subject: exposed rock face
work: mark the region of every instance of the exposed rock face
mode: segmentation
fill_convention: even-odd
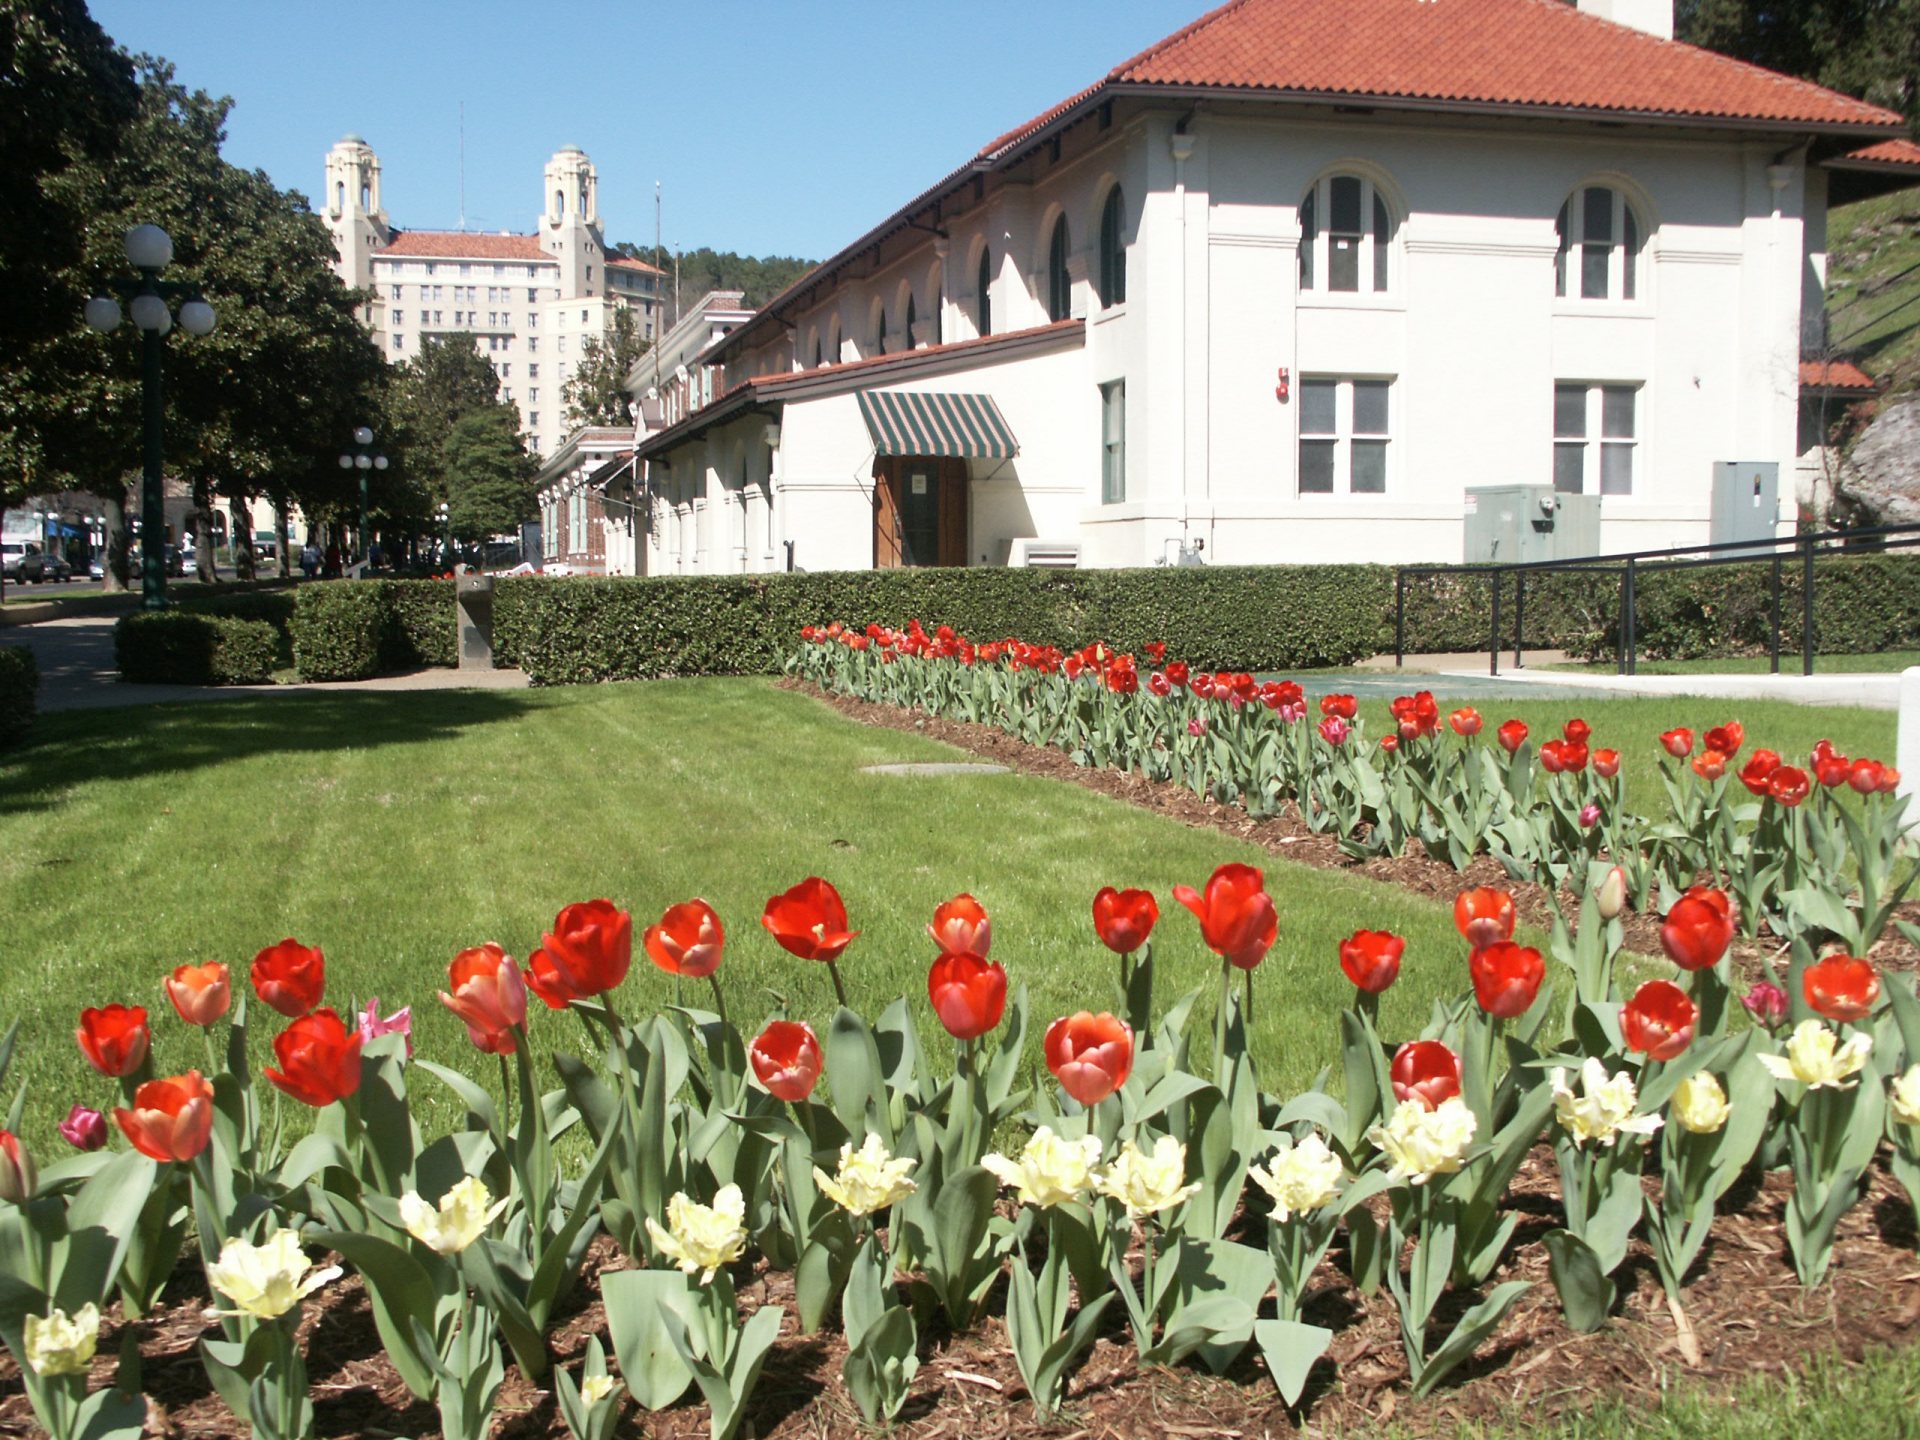
[[[1842,466],[1839,485],[1846,496],[1874,512],[1882,524],[1920,522],[1920,394],[1911,394],[1886,404],[1858,439]]]

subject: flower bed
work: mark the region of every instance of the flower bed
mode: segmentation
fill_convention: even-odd
[[[1863,1197],[1920,1205],[1920,1004],[1911,978],[1796,940],[1785,972],[1741,995],[1732,983],[1733,900],[1704,884],[1672,899],[1659,927],[1672,972],[1625,993],[1615,974],[1629,889],[1621,867],[1593,863],[1545,953],[1515,942],[1513,897],[1489,886],[1459,896],[1460,989],[1417,1034],[1381,1034],[1378,997],[1398,981],[1404,942],[1363,927],[1326,958],[1355,986],[1335,1064],[1344,1082],[1282,1097],[1263,1090],[1246,1043],[1252,1027],[1285,1022],[1258,978],[1282,923],[1258,869],[1234,863],[1171,895],[1221,961],[1217,994],[1156,995],[1152,949],[1161,898],[1111,887],[1092,897],[1089,945],[1113,957],[1113,1000],[1038,1027],[982,904],[960,894],[933,911],[925,1009],[903,998],[873,1021],[843,1006],[822,1027],[779,1013],[750,1034],[729,1019],[723,918],[698,898],[669,907],[638,939],[654,965],[706,990],[711,1002],[629,1018],[620,999],[636,942],[631,914],[602,899],[564,908],[522,965],[495,943],[460,952],[439,998],[501,1069],[496,1093],[412,1050],[408,1011],[344,1020],[327,1006],[323,953],[291,938],[259,951],[242,986],[220,962],[180,965],[163,982],[177,1022],[203,1031],[208,1070],[153,1077],[148,1010],[119,1003],[81,1012],[77,1039],[89,1063],[121,1092],[110,1116],[78,1103],[59,1129],[78,1154],[40,1168],[32,1146],[0,1133],[0,1238],[13,1262],[0,1289],[0,1332],[38,1419],[54,1437],[137,1435],[146,1421],[130,1351],[116,1387],[89,1385],[104,1307],[152,1315],[186,1245],[217,1305],[197,1355],[212,1391],[259,1436],[307,1436],[317,1424],[300,1313],[354,1271],[396,1382],[452,1438],[490,1435],[505,1385],[549,1387],[567,1432],[605,1440],[631,1403],[657,1412],[698,1397],[713,1437],[738,1433],[767,1365],[789,1365],[827,1329],[840,1359],[834,1393],[871,1423],[900,1417],[934,1353],[962,1354],[991,1315],[1012,1368],[979,1381],[1047,1418],[1071,1402],[1091,1354],[1131,1354],[1128,1384],[1155,1386],[1150,1367],[1266,1376],[1270,1405],[1314,1405],[1331,1357],[1365,1371],[1341,1332],[1363,1326],[1397,1352],[1396,1382],[1423,1396],[1461,1370],[1548,1281],[1567,1328],[1597,1332],[1641,1301],[1629,1256],[1659,1277],[1683,1352],[1699,1353],[1686,1306],[1723,1216],[1777,1200],[1797,1285],[1822,1288]],[[766,902],[762,965],[857,963],[859,932],[832,884],[816,875]],[[579,1023],[583,1053],[555,1057],[552,1089],[529,1060],[529,1024]],[[466,1115],[453,1134],[422,1135],[407,1098],[422,1087],[450,1090]],[[264,1008],[283,1018],[263,1089],[248,1072],[245,1036]],[[268,1100],[313,1109],[313,1133],[287,1146]],[[607,1336],[569,1321],[591,1265]],[[932,1063],[922,1029],[954,1047],[952,1072]],[[1565,1042],[1541,1043],[1550,1016],[1564,1023]]]

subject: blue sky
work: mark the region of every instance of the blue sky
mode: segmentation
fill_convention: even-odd
[[[1055,103],[1204,11],[1208,0],[973,0],[964,11],[919,0],[773,3],[745,0],[665,5],[589,0],[463,0],[90,0],[93,16],[124,47],[170,58],[184,84],[234,98],[226,156],[312,198],[321,191],[326,149],[348,131],[363,134],[381,157],[385,206],[397,225],[450,229],[460,220],[460,105],[465,104],[465,215],[470,228],[530,230],[539,211],[544,160],[565,143],[583,146],[599,168],[602,220],[610,240],[652,240],[654,182],[662,183],[666,244],[823,259],[997,135]]]

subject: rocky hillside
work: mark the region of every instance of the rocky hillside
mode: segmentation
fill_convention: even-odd
[[[1920,520],[1920,189],[1911,189],[1833,209],[1829,224],[1828,338],[1833,355],[1850,359],[1885,385],[1880,399],[1855,409],[1839,422],[1835,438],[1844,453],[1838,484],[1841,495],[1858,507],[1849,520],[1903,524]]]

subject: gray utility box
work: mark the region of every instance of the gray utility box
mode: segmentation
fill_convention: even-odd
[[[1711,504],[1710,541],[1715,544],[1773,540],[1776,534],[1778,521],[1778,462],[1714,462]]]
[[[1600,496],[1557,493],[1550,484],[1515,484],[1468,489],[1464,525],[1464,560],[1468,563],[1520,563],[1589,557],[1600,553]]]

